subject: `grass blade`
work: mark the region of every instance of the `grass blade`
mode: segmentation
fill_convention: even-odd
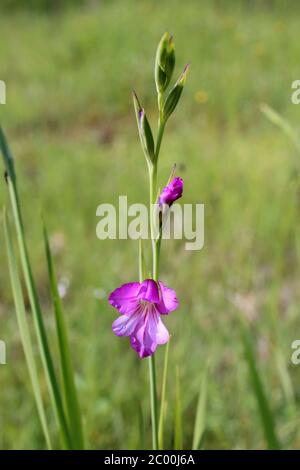
[[[199,449],[204,435],[206,424],[206,418],[207,396],[207,367],[205,367],[202,378],[201,383],[199,394],[197,409],[195,421],[193,438],[192,449],[197,450]]]
[[[179,369],[177,366],[176,371],[176,387],[175,412],[175,416],[174,443],[174,449],[177,450],[182,450],[183,448],[183,440],[182,417],[182,404],[181,399],[180,380]]]
[[[275,353],[275,360],[277,367],[278,372],[282,387],[285,400],[286,401],[287,411],[292,419],[296,414],[296,407],[295,396],[292,382],[287,365],[285,359],[284,355],[280,346],[277,346]]]
[[[52,299],[54,307],[56,325],[62,373],[64,396],[67,411],[69,427],[72,439],[77,449],[84,449],[84,444],[81,415],[74,379],[74,374],[69,345],[68,337],[64,317],[62,305],[58,290],[56,277],[47,232],[44,224],[44,239],[50,284]]]
[[[262,381],[260,377],[259,372],[256,366],[255,357],[253,349],[252,341],[250,335],[245,328],[242,331],[244,347],[245,357],[248,365],[250,377],[257,402],[261,419],[262,424],[265,436],[269,449],[280,449],[280,443],[278,438],[276,434],[275,425],[273,417],[263,386]]]
[[[5,176],[10,178],[14,186],[16,185],[16,177],[13,158],[11,154],[5,137],[2,129],[0,125],[0,145],[4,163],[6,175]]]
[[[278,113],[272,108],[266,104],[262,104],[260,108],[262,112],[269,120],[271,122],[284,132],[284,133],[294,145],[299,153],[300,153],[300,140],[296,132],[287,120],[285,119]]]
[[[164,363],[163,376],[162,385],[161,402],[159,419],[158,436],[159,450],[163,450],[164,446],[164,423],[165,423],[167,403],[166,398],[166,390],[167,374],[168,368],[169,346],[169,341],[166,346],[165,353]]]
[[[36,333],[39,347],[48,387],[55,414],[61,433],[63,444],[66,448],[71,448],[72,446],[64,410],[53,363],[49,347],[41,310],[29,258],[26,242],[16,182],[16,178],[12,156],[9,150],[3,131],[0,126],[0,147],[4,160],[6,171],[6,179],[8,186],[16,232],[22,268],[33,316]]]
[[[138,403],[138,429],[139,433],[138,440],[138,445],[137,449],[145,449],[145,423],[142,405],[141,403]]]
[[[8,260],[11,284],[15,306],[18,325],[26,361],[31,382],[34,396],[42,429],[45,437],[47,448],[51,449],[50,435],[45,414],[39,383],[37,370],[32,347],[30,333],[27,321],[22,291],[19,277],[17,264],[12,241],[11,231],[8,222],[6,211],[4,211],[4,230]]]

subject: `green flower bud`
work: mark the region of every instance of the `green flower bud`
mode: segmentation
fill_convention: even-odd
[[[158,94],[164,92],[169,84],[174,70],[175,64],[175,55],[173,38],[170,34],[166,32],[162,37],[158,46],[156,55],[155,66],[155,81]]]
[[[141,106],[137,96],[133,90],[133,99],[138,128],[141,144],[146,157],[148,159],[152,162],[154,158],[155,152],[154,140],[153,137],[150,125],[146,116],[145,111]]]
[[[164,104],[163,109],[163,117],[165,121],[168,119],[175,109],[179,100],[184,87],[187,75],[187,73],[189,69],[189,65],[186,65],[182,73],[172,89],[169,93]]]

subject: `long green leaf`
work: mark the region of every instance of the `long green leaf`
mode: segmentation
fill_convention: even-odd
[[[207,397],[207,367],[205,367],[202,378],[201,383],[199,394],[197,409],[195,421],[193,438],[192,449],[195,450],[199,449],[201,442],[203,438],[206,425],[206,419]]]
[[[174,426],[175,424],[174,433],[174,449],[177,450],[182,450],[183,446],[183,440],[182,417],[182,404],[181,399],[180,380],[179,369],[177,366],[176,371],[176,386],[175,395],[176,393],[175,400],[175,421]]]
[[[21,263],[27,290],[32,311],[37,338],[43,365],[50,394],[55,414],[61,433],[63,444],[66,448],[71,448],[72,446],[64,410],[53,363],[49,347],[41,310],[29,258],[26,242],[16,182],[16,178],[14,168],[12,156],[9,150],[2,128],[0,126],[0,147],[4,160],[6,171],[6,179],[8,186],[13,215],[16,231]]]
[[[292,382],[286,362],[286,358],[285,358],[280,345],[277,345],[275,352],[275,360],[279,376],[282,386],[283,392],[287,407],[287,411],[292,419],[296,414],[296,407],[295,396]]]
[[[38,377],[37,369],[34,357],[31,340],[29,328],[27,320],[22,292],[16,259],[13,247],[12,236],[7,217],[6,211],[4,211],[4,230],[8,260],[11,283],[15,306],[18,325],[26,361],[36,404],[41,425],[45,438],[48,449],[51,449],[51,444],[50,435],[44,409]]]
[[[64,315],[61,300],[59,295],[57,282],[47,233],[45,225],[44,226],[44,239],[47,262],[52,299],[54,307],[56,326],[60,357],[60,361],[62,372],[63,385],[65,402],[67,410],[68,420],[70,432],[73,441],[77,449],[84,449],[84,444],[81,415],[74,379],[74,374],[69,345],[67,331],[64,319]]]
[[[269,449],[280,449],[280,443],[276,433],[275,425],[272,413],[265,393],[260,375],[258,370],[256,366],[256,362],[251,339],[250,335],[246,329],[247,328],[242,328],[242,335],[243,339],[245,356],[248,366],[251,381],[257,402],[262,424],[265,436]]]
[[[168,342],[165,349],[164,367],[163,372],[162,388],[161,397],[161,402],[159,419],[158,436],[159,449],[163,451],[164,445],[164,427],[166,416],[167,401],[166,400],[166,386],[167,378],[168,364],[169,350],[169,346],[170,342]]]
[[[138,410],[138,434],[139,432],[138,441],[138,449],[144,449],[145,447],[145,423],[143,410],[142,405],[140,402],[137,404]]]

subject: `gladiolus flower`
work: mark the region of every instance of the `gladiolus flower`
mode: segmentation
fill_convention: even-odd
[[[183,180],[179,177],[175,177],[162,191],[159,198],[159,205],[161,206],[165,204],[170,206],[178,199],[182,196],[183,190]]]
[[[175,291],[169,288],[159,281],[158,283],[151,279],[146,279],[142,283],[136,282],[128,283],[121,286],[112,292],[109,297],[109,303],[119,311],[121,315],[112,323],[112,329],[115,335],[120,336],[126,336],[130,337],[130,343],[132,347],[136,352],[142,358],[152,355],[155,351],[158,345],[167,343],[169,339],[169,334],[161,319],[161,315],[166,315],[178,307],[178,302]]]

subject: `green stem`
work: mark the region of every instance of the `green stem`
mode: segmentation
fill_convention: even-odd
[[[155,217],[155,206],[157,194],[156,195],[157,187],[157,164],[155,163],[149,167],[149,177],[150,201],[149,199],[150,221],[151,242],[152,246],[152,263],[153,261],[152,270],[152,276],[154,280],[157,280],[158,274],[158,261],[156,244]]]
[[[155,216],[156,218],[155,208],[157,193],[157,163],[165,126],[161,111],[162,107],[162,98],[160,95],[159,100],[159,110],[160,116],[159,121],[157,138],[154,162],[148,165],[149,175],[149,193],[150,198],[149,202],[150,216],[150,224],[152,253],[152,279],[158,282],[159,270],[159,263],[160,245],[161,239],[156,237]],[[157,393],[156,380],[155,357],[153,355],[149,357],[149,373],[150,395],[151,416],[152,424],[152,442],[153,450],[158,450],[158,406]]]
[[[154,205],[156,201],[156,191],[157,169],[156,162],[149,169],[149,189],[150,201],[149,199],[151,241],[152,247],[152,259],[153,257],[152,276],[154,280],[158,275],[158,262],[156,246],[155,233],[155,209]],[[152,442],[153,450],[158,450],[158,427],[157,418],[158,416],[156,378],[155,361],[154,355],[149,357],[149,374],[150,396],[151,415],[152,427]]]
[[[157,162],[163,136],[165,127],[165,123],[161,116],[159,122],[158,130],[156,147],[155,152],[155,162]]]

